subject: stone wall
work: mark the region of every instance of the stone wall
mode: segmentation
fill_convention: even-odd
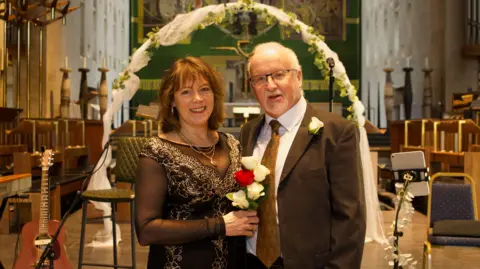
[[[425,60],[428,56],[429,67],[433,68],[432,78],[433,98],[433,104],[438,105],[441,101],[445,106],[447,112],[451,109],[451,93],[466,92],[468,88],[476,89],[477,72],[476,61],[462,57],[461,51],[466,39],[466,1],[430,0],[363,0],[362,5],[362,75],[361,79],[362,93],[362,100],[367,107],[367,94],[370,89],[371,114],[376,115],[370,118],[377,126],[386,127],[386,121],[383,100],[383,90],[385,82],[385,73],[382,69],[387,65],[395,70],[392,74],[393,83],[395,87],[404,86],[404,73],[401,69],[407,65],[407,57],[414,70],[412,74],[413,97],[412,118],[422,118],[423,80],[423,73],[421,69],[425,67]],[[378,91],[380,91],[380,122],[376,117],[378,109]]]

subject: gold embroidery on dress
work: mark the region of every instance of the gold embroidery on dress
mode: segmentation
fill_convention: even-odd
[[[224,197],[229,192],[236,191],[239,187],[233,177],[233,173],[241,169],[239,143],[231,134],[226,134],[230,163],[223,177],[213,168],[206,166],[199,160],[191,156],[185,154],[175,146],[159,138],[152,139],[144,150],[141,155],[151,158],[155,160],[164,167],[168,181],[168,191],[169,195],[177,195],[189,201],[184,204],[171,204],[167,202],[167,206],[170,210],[168,218],[178,220],[187,220],[194,212],[193,206],[200,203],[213,202],[214,217],[220,217],[228,213],[230,201]],[[216,256],[212,265],[212,269],[223,269],[227,268],[228,247],[226,242],[224,236],[219,236],[211,241],[215,250]],[[182,259],[182,255],[183,247],[172,245],[170,246],[165,246],[167,257],[167,262],[164,269],[181,269],[179,263]]]

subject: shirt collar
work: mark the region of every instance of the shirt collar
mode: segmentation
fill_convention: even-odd
[[[302,95],[301,97],[297,103],[291,108],[277,119],[280,123],[282,127],[283,127],[289,132],[291,132],[296,125],[300,124],[303,119],[304,115],[306,111],[307,105],[305,98]],[[270,121],[274,119],[274,118],[266,114],[265,119],[265,127],[269,126]]]

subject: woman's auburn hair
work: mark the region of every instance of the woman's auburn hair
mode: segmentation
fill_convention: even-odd
[[[223,81],[219,74],[207,63],[203,60],[196,57],[190,56],[176,60],[168,70],[162,80],[159,95],[159,100],[160,108],[159,115],[162,132],[165,133],[173,131],[178,131],[181,129],[178,112],[172,108],[173,104],[174,93],[184,87],[186,83],[192,82],[201,77],[207,81],[213,92],[214,96],[214,107],[211,115],[208,121],[208,128],[212,130],[217,130],[223,123],[225,118],[224,105],[224,90]]]

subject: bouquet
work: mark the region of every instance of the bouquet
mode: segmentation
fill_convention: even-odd
[[[248,157],[242,157],[241,164],[242,162],[242,170],[237,171],[234,175],[236,181],[242,188],[236,192],[229,193],[225,196],[232,202],[232,205],[241,209],[253,210],[257,210],[260,202],[265,198],[265,195],[267,186],[262,183],[268,174],[270,174],[270,170],[261,164],[257,158],[252,156]]]

